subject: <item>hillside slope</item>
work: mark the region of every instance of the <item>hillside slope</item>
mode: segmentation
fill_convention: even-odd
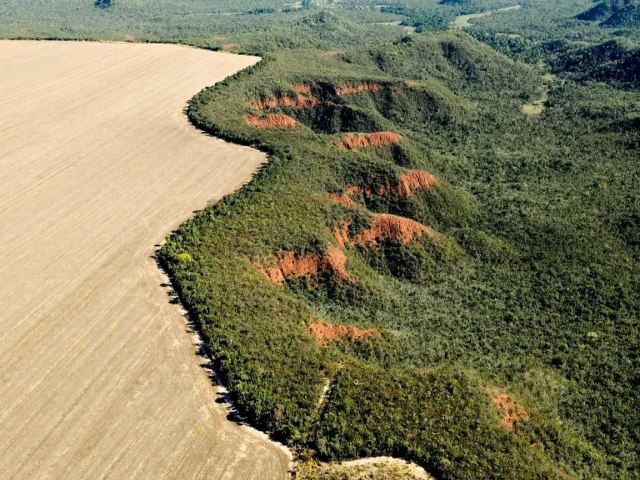
[[[202,328],[213,356],[242,413],[253,423],[285,441],[330,460],[385,455],[414,460],[438,478],[542,478],[621,475],[637,470],[638,403],[632,389],[637,380],[637,325],[640,285],[636,263],[640,252],[632,234],[638,206],[637,129],[633,128],[637,95],[603,86],[585,88],[567,82],[553,87],[544,114],[532,120],[521,113],[522,104],[540,95],[543,80],[530,68],[512,61],[463,34],[445,33],[409,38],[388,47],[338,52],[303,50],[270,54],[258,68],[201,93],[190,105],[191,121],[213,134],[268,151],[271,162],[249,186],[183,225],[162,248],[161,256],[184,303]]]

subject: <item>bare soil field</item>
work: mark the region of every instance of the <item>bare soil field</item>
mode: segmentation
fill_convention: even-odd
[[[259,60],[255,58],[166,45],[0,41],[0,348],[0,475],[3,479],[164,478],[257,479],[286,478],[290,461],[285,451],[258,434],[227,419],[227,411],[209,377],[180,307],[170,303],[170,292],[161,286],[167,281],[154,262],[155,245],[196,210],[241,186],[266,159],[260,152],[207,137],[189,125],[183,111],[188,99],[201,89]]]

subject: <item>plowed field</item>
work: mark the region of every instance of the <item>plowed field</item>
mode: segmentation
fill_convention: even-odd
[[[168,281],[156,267],[153,247],[198,209],[241,186],[266,159],[259,152],[208,137],[189,125],[183,111],[189,98],[202,88],[256,62],[258,58],[210,52],[180,46],[75,42],[4,42],[0,42],[0,475],[1,479],[167,478],[254,479],[285,478],[290,461],[282,450],[248,429],[226,419],[227,411],[218,398],[179,306],[170,303],[169,291],[160,285]]]

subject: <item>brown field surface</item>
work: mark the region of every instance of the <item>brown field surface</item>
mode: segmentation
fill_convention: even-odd
[[[164,478],[255,479],[286,478],[290,462],[287,453],[255,432],[226,419],[226,406],[216,403],[219,393],[212,384],[180,308],[170,303],[169,291],[160,285],[167,281],[152,259],[156,244],[196,210],[241,186],[266,159],[259,152],[211,138],[190,127],[183,112],[187,100],[202,88],[256,62],[256,58],[164,45],[0,41],[0,374],[0,478],[5,479]]]

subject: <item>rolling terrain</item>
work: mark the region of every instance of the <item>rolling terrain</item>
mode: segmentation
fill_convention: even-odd
[[[141,244],[161,243],[160,236],[142,240],[147,224],[172,229],[163,215],[176,206],[145,195],[158,178],[154,196],[188,180],[177,199],[197,188],[203,199],[218,200],[173,231],[157,255],[175,290],[161,294],[182,302],[199,333],[238,412],[250,424],[293,448],[295,480],[416,478],[461,479],[640,478],[640,334],[640,121],[638,1],[634,0],[396,0],[387,6],[373,0],[282,2],[278,0],[169,0],[162,3],[78,0],[0,1],[0,37],[165,41],[261,56],[264,60],[195,95],[187,109],[191,122],[210,135],[260,150],[255,162],[267,162],[247,186],[224,198],[197,163],[170,161],[189,153],[144,139],[160,101],[141,106],[133,128],[87,145],[80,127],[93,124],[100,137],[122,121],[102,113],[130,111],[144,95],[125,98],[120,111],[109,85],[120,86],[121,72],[108,67],[104,83],[89,67],[89,84],[50,108],[34,104],[26,93],[14,99],[13,121],[34,127],[40,144],[23,131],[22,154],[30,159],[29,148],[45,150],[60,168],[48,171],[49,159],[28,166],[5,160],[0,220],[13,227],[0,238],[11,250],[2,253],[0,275],[12,278],[3,308],[21,322],[7,321],[7,373],[0,434],[17,431],[21,442],[0,441],[11,475],[85,476],[88,463],[116,475],[202,476],[285,474],[286,458],[267,443],[246,445],[241,438],[227,445],[229,423],[216,435],[219,420],[189,428],[219,393],[203,382],[204,370],[183,363],[190,377],[180,376],[168,357],[188,358],[160,345],[177,345],[183,333],[140,313],[161,302],[151,292],[169,279],[131,280],[133,261],[86,255],[96,238],[98,253],[120,245],[142,263]],[[119,179],[105,163],[91,189],[99,200],[80,188],[83,162],[65,160],[53,140],[64,137],[97,160],[109,149]],[[126,375],[159,393],[160,403],[142,399],[144,388],[118,389],[134,347],[148,344],[140,376]],[[75,225],[54,196],[38,197],[37,186],[62,176],[73,191]],[[129,156],[141,140],[160,152],[159,161],[143,163],[146,175],[130,170]],[[76,426],[93,420],[95,403],[100,418],[117,419],[115,426],[96,428],[98,440]],[[79,71],[71,68],[39,96],[55,99]],[[85,361],[91,372],[103,366],[82,396],[74,386]],[[100,353],[106,344],[127,349],[112,372]],[[81,109],[85,97],[97,110],[79,123],[65,118],[66,110]],[[155,133],[166,142],[188,127],[176,108],[174,126]],[[118,215],[120,231],[91,235],[79,223],[113,226]],[[106,437],[127,428],[123,448],[108,452]],[[80,264],[106,264],[79,286]],[[161,66],[153,56],[130,62],[152,72]],[[159,459],[172,441],[167,436],[184,438],[175,455]],[[7,89],[27,90],[17,75],[3,79]],[[0,125],[10,151],[14,127]],[[38,315],[59,295],[63,305]],[[85,321],[59,329],[67,316]],[[191,384],[197,400],[183,401]],[[193,215],[186,206],[175,222]],[[15,72],[27,68],[14,57]],[[132,180],[144,175],[144,190]],[[137,457],[130,451],[151,446]],[[42,55],[29,67],[39,70]],[[26,411],[28,423],[16,420]]]
[[[155,245],[196,210],[243,185],[266,160],[262,153],[208,137],[190,126],[182,109],[198,90],[256,62],[258,58],[215,53],[179,46],[81,43],[73,42],[1,42],[0,111],[0,246],[0,470],[2,479],[51,478],[231,478],[243,479],[286,478],[290,460],[281,449],[250,430],[226,419],[227,411],[211,381],[181,309],[172,302],[165,278],[154,260]]]
[[[608,85],[578,84],[566,75],[555,79],[536,67],[510,59],[459,31],[416,35],[389,46],[351,49],[342,52],[282,51],[220,85],[203,91],[190,104],[191,121],[215,135],[270,152],[270,163],[249,186],[187,222],[166,242],[161,254],[182,299],[198,323],[237,405],[253,424],[325,461],[388,455],[414,461],[437,479],[480,478],[608,478],[637,472],[637,400],[635,396],[639,269],[637,265],[637,92]],[[345,21],[334,17],[329,23],[341,31]]]

